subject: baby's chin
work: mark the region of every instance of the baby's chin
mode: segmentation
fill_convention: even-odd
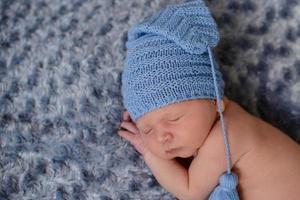
[[[175,157],[185,158],[196,157],[197,153],[197,151],[193,151],[195,152],[184,152],[180,154],[179,152],[178,156]]]

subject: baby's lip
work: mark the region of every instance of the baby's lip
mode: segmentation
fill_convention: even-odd
[[[173,153],[179,149],[181,148],[172,148],[165,151],[168,153]]]

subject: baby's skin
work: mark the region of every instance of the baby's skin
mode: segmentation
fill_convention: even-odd
[[[170,104],[147,113],[140,118],[134,123],[126,110],[123,114],[123,121],[120,126],[124,129],[118,131],[119,135],[129,141],[143,157],[158,182],[168,191],[180,200],[206,200],[210,193],[218,183],[219,176],[226,171],[225,146],[215,100],[205,99],[197,99]],[[241,200],[299,200],[300,192],[298,188],[300,184],[300,145],[277,128],[247,112],[235,102],[223,96],[221,105],[228,137],[230,149],[232,171],[238,175],[238,192]],[[176,158],[192,158],[189,167],[184,167]]]

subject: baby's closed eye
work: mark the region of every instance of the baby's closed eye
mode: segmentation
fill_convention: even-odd
[[[173,118],[175,117],[171,118],[167,118],[169,119],[166,121],[171,122],[179,121],[180,117],[181,119],[183,115],[182,115],[178,117]],[[143,131],[144,134],[147,134],[153,130],[151,129],[150,129],[146,131]]]
[[[175,121],[179,120],[182,116],[178,117],[177,118],[168,120],[169,121]]]
[[[175,122],[173,121],[177,121],[183,117],[183,115],[181,115],[179,116],[174,118],[174,117],[169,119],[168,121]]]
[[[152,129],[151,129],[147,131],[144,131],[144,134],[148,134]]]

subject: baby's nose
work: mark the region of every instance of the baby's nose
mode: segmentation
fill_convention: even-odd
[[[160,143],[164,143],[171,140],[173,137],[171,133],[163,132],[165,133],[159,133],[157,134],[157,138]]]

